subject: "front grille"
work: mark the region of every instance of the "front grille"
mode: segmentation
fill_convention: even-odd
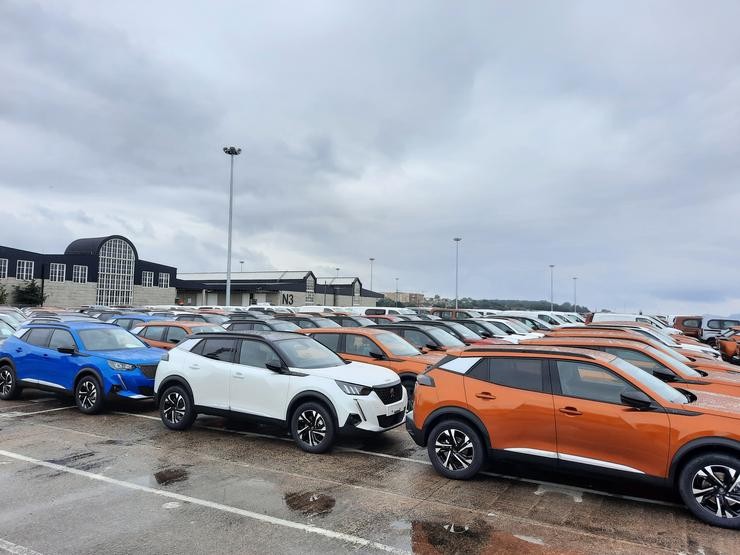
[[[378,422],[380,427],[387,428],[399,424],[403,419],[405,415],[404,411],[401,411],[396,414],[389,416],[378,416]]]
[[[157,367],[159,365],[141,365],[139,367],[144,375],[149,378],[154,378],[156,373]]]
[[[377,387],[373,389],[384,404],[387,405],[395,403],[401,401],[402,397],[402,389],[403,387],[400,383],[396,385],[389,387]]]
[[[139,394],[146,396],[153,397],[154,395],[154,391],[153,387],[143,386],[141,386],[137,389],[139,389]]]

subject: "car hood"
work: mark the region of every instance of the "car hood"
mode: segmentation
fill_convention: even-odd
[[[685,344],[681,344],[680,348],[686,350],[699,353],[703,353],[710,356],[717,356],[717,351],[710,347],[701,346],[697,345]]]
[[[723,373],[740,376],[740,367],[728,363],[717,359],[701,357],[697,357],[687,364],[691,367],[698,370],[703,370],[708,372]]]
[[[434,354],[430,353],[418,355],[412,356],[400,356],[392,355],[391,358],[405,361],[415,363],[425,364],[426,365],[435,364],[445,356],[441,353]]]
[[[740,419],[740,398],[733,396],[710,392],[702,390],[692,389],[691,391],[697,398],[695,402],[681,406],[687,410],[695,410],[709,414],[737,419]]]
[[[713,371],[710,369],[706,369],[708,375],[705,379],[710,379],[712,382],[732,385],[740,387],[740,373],[731,373],[719,371]]]
[[[166,353],[167,351],[157,348],[138,348],[136,349],[123,349],[100,351],[93,351],[86,354],[88,354],[106,359],[130,364],[141,365],[157,364]]]
[[[292,371],[326,378],[354,383],[360,385],[372,387],[380,386],[382,387],[394,385],[400,383],[400,379],[396,373],[388,369],[383,367],[365,363],[352,361],[344,365],[333,367],[313,369],[309,369],[291,368]]]

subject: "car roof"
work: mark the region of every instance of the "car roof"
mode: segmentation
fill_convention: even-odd
[[[556,343],[566,347],[569,344],[603,346],[645,349],[648,346],[643,342],[626,338],[622,339],[618,339],[606,337],[596,337],[550,336],[541,338],[524,340],[521,344],[530,345],[546,345]]]
[[[432,330],[433,329],[437,329],[437,326],[427,324],[426,321],[421,321],[422,323],[415,323],[411,321],[403,321],[399,322],[391,322],[387,324],[383,324],[377,325],[372,328],[377,329],[388,329],[386,328],[399,329],[407,328],[416,329],[421,329],[424,331]]]
[[[181,320],[177,321],[169,320],[160,321],[154,320],[143,322],[142,327],[155,326],[161,326],[180,327],[188,329],[195,327],[201,327],[205,325],[219,325],[206,322],[198,321],[193,321]]]
[[[557,346],[548,346],[526,345],[519,344],[517,345],[493,345],[482,347],[478,347],[472,346],[460,351],[455,355],[460,357],[471,356],[478,356],[478,354],[504,354],[508,353],[517,354],[525,353],[547,355],[564,355],[608,362],[610,362],[618,357],[607,353],[585,349]]]
[[[307,328],[301,331],[309,331],[312,333],[316,332],[321,333],[333,333],[354,334],[370,336],[376,336],[384,333],[388,333],[388,330],[372,326],[374,327],[351,327],[329,328]]]
[[[227,331],[224,332],[206,333],[196,333],[191,336],[193,338],[204,338],[213,339],[224,338],[235,339],[249,337],[264,339],[271,341],[276,341],[294,338],[304,335],[300,333],[270,330],[260,331],[256,330],[240,331]]]
[[[95,320],[90,322],[86,321],[80,321],[77,320],[73,321],[52,321],[40,323],[31,323],[24,327],[30,328],[51,327],[75,330],[93,329],[106,328],[111,328],[124,329],[112,323]]]

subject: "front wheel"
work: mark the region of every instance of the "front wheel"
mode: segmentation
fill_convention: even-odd
[[[174,385],[167,388],[162,395],[160,399],[160,414],[162,422],[169,428],[173,430],[184,430],[190,427],[197,416],[188,392],[181,385]]]
[[[683,468],[679,477],[678,486],[679,492],[684,502],[693,515],[706,523],[723,528],[740,529],[740,458],[734,455],[722,453],[711,453],[698,456]]]
[[[436,471],[447,478],[464,480],[472,478],[479,472],[486,460],[486,454],[483,443],[478,432],[470,425],[460,420],[446,420],[436,425],[430,433],[427,448],[430,460]]]
[[[302,404],[295,410],[291,419],[291,433],[297,445],[303,450],[310,453],[324,453],[331,448],[335,440],[336,430],[331,413],[323,404],[315,402],[307,402]]]
[[[103,393],[99,381],[93,375],[88,375],[81,378],[78,382],[75,388],[75,401],[79,410],[85,414],[95,414],[100,412],[103,407]]]
[[[0,399],[5,400],[10,400],[15,399],[20,395],[21,389],[18,385],[14,369],[9,365],[4,365],[0,367]]]

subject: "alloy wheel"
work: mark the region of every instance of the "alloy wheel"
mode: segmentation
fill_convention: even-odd
[[[469,436],[459,429],[453,428],[447,428],[440,432],[435,441],[435,453],[442,465],[447,469],[453,471],[465,470],[472,464],[474,456],[474,446]]]
[[[692,480],[692,492],[698,504],[707,510],[722,518],[740,518],[740,473],[738,469],[723,465],[708,465],[697,471]]]
[[[0,373],[0,393],[4,396],[8,396],[13,386],[13,376],[8,368],[4,368]]]
[[[77,395],[80,405],[84,409],[89,409],[93,408],[97,400],[98,393],[96,385],[92,380],[86,379],[79,385]]]
[[[325,438],[327,431],[327,425],[322,415],[314,410],[310,409],[302,412],[299,416],[297,422],[297,434],[301,441],[311,446],[319,445]]]
[[[174,424],[180,423],[183,419],[185,415],[186,404],[183,396],[178,391],[173,391],[166,396],[164,400],[163,411],[164,417],[170,422]]]

